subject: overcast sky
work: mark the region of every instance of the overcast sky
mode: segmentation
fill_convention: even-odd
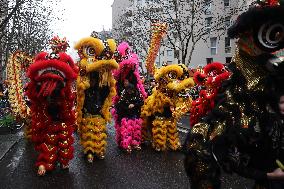
[[[66,37],[69,41],[71,48],[74,48],[74,43],[82,38],[90,35],[92,31],[102,31],[103,29],[107,30],[111,28],[112,20],[112,11],[111,6],[114,0],[61,0],[60,5],[66,10],[62,11],[57,11],[59,17],[63,17],[64,21],[55,26],[54,33],[59,35],[61,37]],[[74,55],[74,52],[71,53]]]

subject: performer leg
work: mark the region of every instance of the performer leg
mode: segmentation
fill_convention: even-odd
[[[81,134],[81,143],[84,149],[84,153],[87,154],[88,160],[90,162],[92,162],[95,154],[101,159],[104,159],[106,148],[107,143],[106,140],[107,135],[106,134],[106,121],[100,116],[92,116],[94,117],[83,118],[82,123],[83,124],[81,128],[82,133]]]
[[[74,147],[72,146],[74,142],[73,133],[73,127],[69,125],[68,127],[65,123],[62,123],[60,126],[60,130],[58,135],[59,139],[58,148],[58,160],[60,163],[63,169],[64,169],[68,168],[69,162],[74,156]]]
[[[153,122],[152,132],[153,138],[152,144],[153,148],[155,148],[156,151],[162,151],[166,150],[166,144],[167,134],[167,130],[165,122],[167,122],[168,121],[164,118],[158,118],[160,119],[155,119]]]
[[[42,143],[38,145],[35,146],[36,151],[40,152],[39,153],[39,155],[37,159],[36,165],[38,168],[38,175],[42,176],[44,175],[46,171],[50,171],[53,170],[57,159],[57,151],[58,149],[56,145],[58,138],[56,134],[57,127],[53,125],[51,125],[45,129],[47,129],[48,130],[44,134],[36,136],[34,137],[40,137]]]
[[[132,145],[135,149],[140,150],[141,148],[140,144],[141,145],[142,138],[141,134],[142,122],[143,122],[141,118],[138,119],[134,119],[133,122],[133,126],[132,141]]]
[[[166,124],[167,124],[167,137],[168,147],[173,150],[175,151],[176,150],[180,148],[181,146],[178,133],[177,128],[177,121],[174,119],[169,120]]]
[[[45,118],[44,115],[44,110],[42,109],[38,109],[38,111],[34,111],[32,114],[33,118],[31,122],[32,126],[31,131],[31,139],[34,144],[36,152],[40,152],[36,162],[36,167],[38,167],[38,175],[43,176],[47,170],[48,171],[53,170],[57,157],[57,149],[56,145],[58,139],[56,134],[58,130],[57,126],[53,124],[50,124],[50,120]],[[34,108],[37,109],[37,107]]]
[[[121,135],[121,141],[120,146],[124,149],[128,151],[130,153],[132,149],[131,150],[132,136],[133,124],[134,124],[133,120],[127,118],[123,118],[121,121],[120,133]]]

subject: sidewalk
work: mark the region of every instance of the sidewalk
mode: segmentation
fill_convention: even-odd
[[[2,160],[4,156],[8,153],[11,148],[18,143],[21,138],[23,138],[23,131],[19,131],[18,133],[14,134],[0,135],[0,161]]]

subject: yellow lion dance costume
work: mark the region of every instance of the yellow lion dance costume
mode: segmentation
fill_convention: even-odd
[[[112,97],[116,96],[115,85],[115,81],[112,75],[112,71],[118,68],[118,64],[112,57],[112,56],[116,49],[116,45],[113,39],[109,39],[104,42],[96,37],[88,37],[80,40],[75,46],[81,59],[79,64],[80,70],[80,74],[77,80],[77,121],[81,144],[89,162],[93,162],[94,155],[101,159],[104,159],[107,144],[106,139],[107,138],[106,131],[106,124],[111,121],[110,107],[112,104]]]
[[[151,26],[152,33],[150,46],[146,61],[146,67],[149,73],[153,75],[156,81],[156,87],[153,91],[152,95],[147,98],[141,112],[141,118],[143,119],[142,132],[142,137],[143,141],[152,141],[152,147],[157,151],[163,151],[167,149],[167,147],[173,150],[176,150],[180,148],[180,143],[177,128],[177,120],[184,114],[189,111],[192,101],[189,95],[187,95],[187,89],[194,86],[194,81],[189,76],[188,70],[184,64],[164,66],[159,69],[155,68],[155,60],[157,56],[162,38],[165,37],[168,25],[165,23],[154,22]]]
[[[176,150],[180,148],[180,143],[177,128],[177,121],[184,113],[188,112],[192,101],[190,96],[186,95],[187,89],[193,86],[194,82],[192,78],[189,78],[189,74],[186,67],[182,64],[177,65],[173,65],[165,66],[157,70],[156,71],[154,77],[157,84],[156,89],[153,90],[153,94],[147,98],[142,109],[141,116],[143,120],[143,128],[142,132],[144,141],[147,140],[152,140],[152,147],[157,151],[163,151],[169,148],[173,150]]]

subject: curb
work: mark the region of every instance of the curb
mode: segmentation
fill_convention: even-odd
[[[0,155],[0,163],[4,158],[15,145],[19,143],[19,142],[22,138],[23,135],[22,134],[15,140],[11,141],[11,144],[8,149],[5,150],[3,154],[2,152]]]

